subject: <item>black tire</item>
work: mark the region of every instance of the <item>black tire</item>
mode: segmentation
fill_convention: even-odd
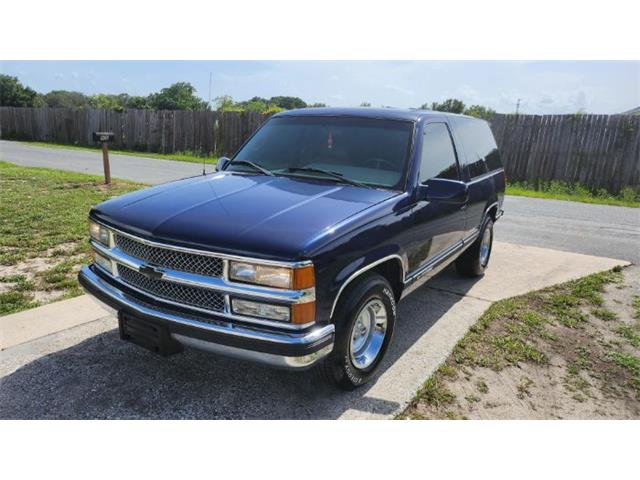
[[[493,241],[493,220],[487,217],[481,229],[478,237],[475,241],[456,261],[456,270],[460,275],[468,277],[476,277],[484,275],[486,269],[488,265],[491,253]],[[487,231],[489,235],[489,250],[484,263],[481,259],[481,248],[484,236]]]
[[[378,274],[368,274],[355,284],[349,286],[342,296],[336,310],[335,321],[336,328],[334,348],[332,352],[317,368],[318,373],[326,380],[345,390],[352,390],[361,386],[371,380],[385,354],[392,337],[396,316],[396,304],[393,291],[388,281],[382,276]],[[356,322],[358,314],[365,305],[376,298],[383,303],[386,310],[387,318],[386,333],[380,350],[372,364],[364,368],[359,368],[352,362],[350,348],[352,330]]]

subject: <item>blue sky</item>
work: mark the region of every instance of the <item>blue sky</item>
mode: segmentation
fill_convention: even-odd
[[[254,96],[269,97],[279,95],[299,96],[309,103],[320,102],[333,106],[356,106],[365,100],[375,106],[417,107],[424,103],[456,97],[468,104],[482,104],[501,112],[514,112],[517,99],[521,99],[521,113],[572,113],[582,110],[592,113],[619,113],[640,105],[640,62],[605,61],[248,61],[3,61],[0,65],[2,73],[17,76],[25,84],[40,92],[56,89],[76,90],[86,94],[123,92],[144,96],[178,81],[188,81],[195,86],[200,97],[208,99],[209,73],[213,73],[212,96],[230,95],[236,100],[244,100]]]

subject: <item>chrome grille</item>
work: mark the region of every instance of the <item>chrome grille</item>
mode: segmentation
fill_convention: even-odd
[[[210,256],[181,252],[165,248],[150,246],[120,234],[115,234],[115,245],[125,253],[152,265],[169,269],[209,276],[216,277],[221,277],[223,272],[223,262],[221,258]]]
[[[187,286],[168,281],[152,279],[134,270],[122,265],[118,265],[118,273],[122,281],[138,289],[160,298],[173,302],[219,312],[224,311],[224,295],[220,292],[204,288]]]

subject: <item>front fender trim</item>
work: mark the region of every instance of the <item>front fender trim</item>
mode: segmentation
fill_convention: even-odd
[[[389,260],[397,260],[400,264],[402,272],[402,280],[404,284],[406,272],[404,263],[402,257],[398,254],[393,254],[381,258],[370,263],[352,273],[342,284],[333,302],[330,314],[330,318],[333,318],[336,307],[341,295],[347,286],[358,277],[377,266]]]

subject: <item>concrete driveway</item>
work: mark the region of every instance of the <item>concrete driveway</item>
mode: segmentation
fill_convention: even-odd
[[[496,238],[506,242],[537,246],[567,251],[623,259],[640,265],[640,209],[520,197],[508,197],[505,203],[506,214],[496,225]],[[0,141],[0,159],[21,165],[46,167],[101,175],[103,171],[101,153],[66,149],[37,147],[17,142]],[[112,173],[114,177],[155,184],[201,174],[202,166],[197,164],[131,156],[111,155]],[[212,171],[213,166],[207,166],[207,172]]]
[[[395,336],[376,381],[354,392],[343,392],[319,382],[310,374],[280,371],[191,351],[166,359],[119,340],[114,319],[96,307],[90,307],[87,298],[72,299],[68,309],[86,308],[76,325],[56,323],[56,307],[50,306],[0,318],[1,340],[5,348],[0,354],[0,419],[48,418],[251,418],[255,419],[298,418],[389,418],[402,410],[420,386],[447,356],[455,344],[493,301],[565,281],[626,263],[618,260],[496,242],[489,271],[481,280],[461,280],[450,268],[401,302]]]

